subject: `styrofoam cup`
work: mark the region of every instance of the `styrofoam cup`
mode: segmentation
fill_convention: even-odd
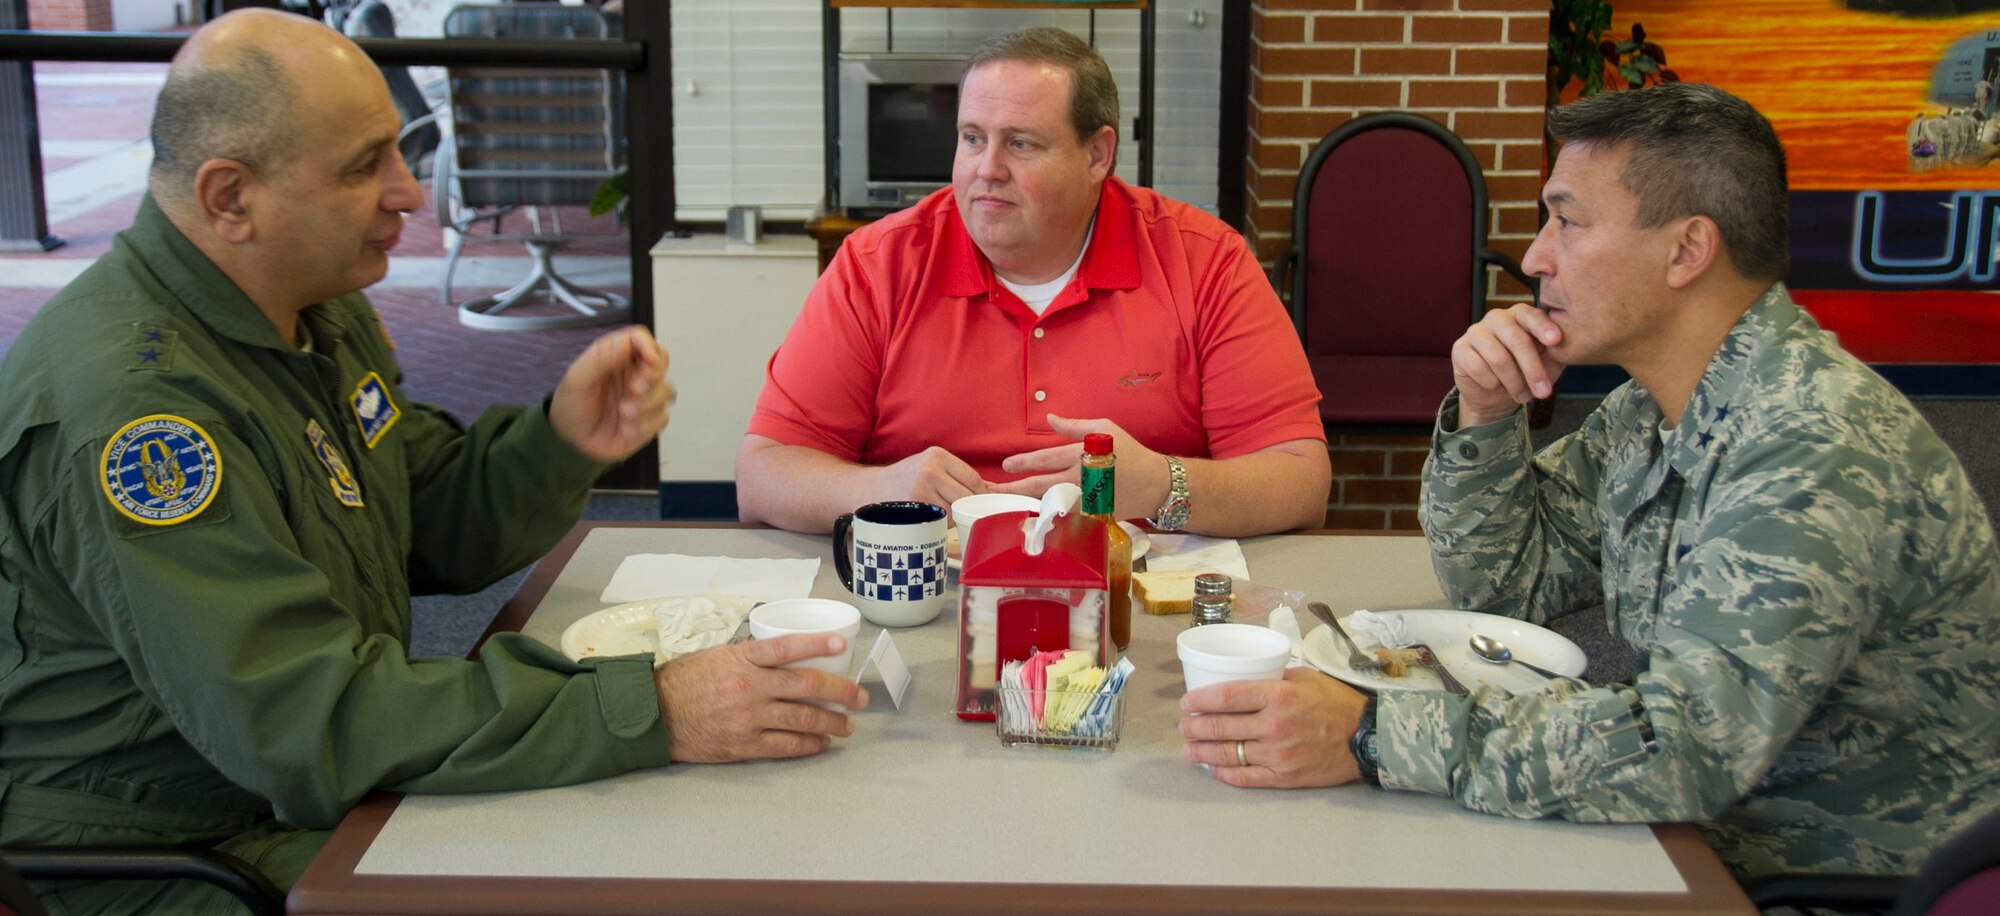
[[[836,655],[811,657],[790,663],[784,667],[818,669],[846,679],[849,675],[849,669],[862,618],[859,610],[852,604],[832,599],[796,598],[769,602],[752,609],[748,617],[752,638],[765,639],[794,634],[820,634],[837,633],[846,639],[846,648]]]
[[[966,541],[975,522],[982,518],[1003,512],[1039,510],[1039,499],[1019,494],[985,493],[962,497],[953,501],[950,507],[951,518],[958,532],[962,550],[967,546]]]
[[[1280,679],[1290,658],[1291,645],[1288,636],[1267,627],[1242,624],[1210,624],[1187,628],[1177,636],[1177,651],[1183,666],[1187,690],[1191,691],[1210,684],[1234,680]]]

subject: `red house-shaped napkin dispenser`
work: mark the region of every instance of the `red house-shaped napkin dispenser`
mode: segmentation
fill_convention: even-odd
[[[1113,647],[1108,633],[1107,540],[1102,522],[1075,512],[1057,519],[1037,555],[1026,552],[1027,528],[1037,516],[1035,512],[1017,511],[991,515],[975,522],[967,542],[960,580],[960,664],[954,711],[962,719],[989,721],[995,718],[996,686],[1001,666],[1040,651],[1070,649],[1090,652],[1100,668],[1110,666]]]

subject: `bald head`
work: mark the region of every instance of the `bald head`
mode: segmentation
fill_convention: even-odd
[[[342,35],[311,19],[270,9],[253,8],[227,13],[194,33],[175,56],[160,94],[151,127],[154,157],[149,180],[154,198],[171,212],[190,200],[196,174],[204,161],[229,158],[270,174],[289,168],[304,135],[299,118],[301,86],[312,85],[323,67],[369,66],[365,55]]]

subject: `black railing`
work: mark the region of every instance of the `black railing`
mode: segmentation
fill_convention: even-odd
[[[542,68],[603,68],[632,72],[645,70],[646,44],[635,41],[595,39],[574,40],[455,38],[448,39],[358,38],[354,40],[379,66],[500,66]],[[124,62],[168,62],[178,50],[187,36],[131,33],[36,31],[0,31],[0,60]]]
[[[674,218],[671,93],[667,91],[669,12],[667,3],[639,2],[624,11],[622,40],[422,39],[356,39],[356,44],[380,66],[497,66],[543,68],[606,68],[626,74],[625,115],[629,177],[628,219],[633,323],[652,327],[654,311],[650,249],[665,233],[678,228]],[[13,61],[167,62],[185,41],[185,35],[0,30],[0,146],[22,147],[13,166],[0,148],[0,234],[19,235],[19,240],[0,238],[0,247],[46,247],[46,223],[42,202],[32,87],[24,68],[3,63]],[[652,444],[601,480],[599,485],[650,490],[657,485],[657,450]],[[24,24],[20,0],[0,0],[0,27]]]

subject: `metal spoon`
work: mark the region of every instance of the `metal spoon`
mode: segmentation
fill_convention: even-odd
[[[1547,678],[1558,678],[1563,676],[1538,666],[1513,657],[1510,649],[1502,642],[1482,634],[1474,634],[1470,639],[1470,646],[1474,653],[1486,661],[1498,664],[1512,663],[1521,665]]]

